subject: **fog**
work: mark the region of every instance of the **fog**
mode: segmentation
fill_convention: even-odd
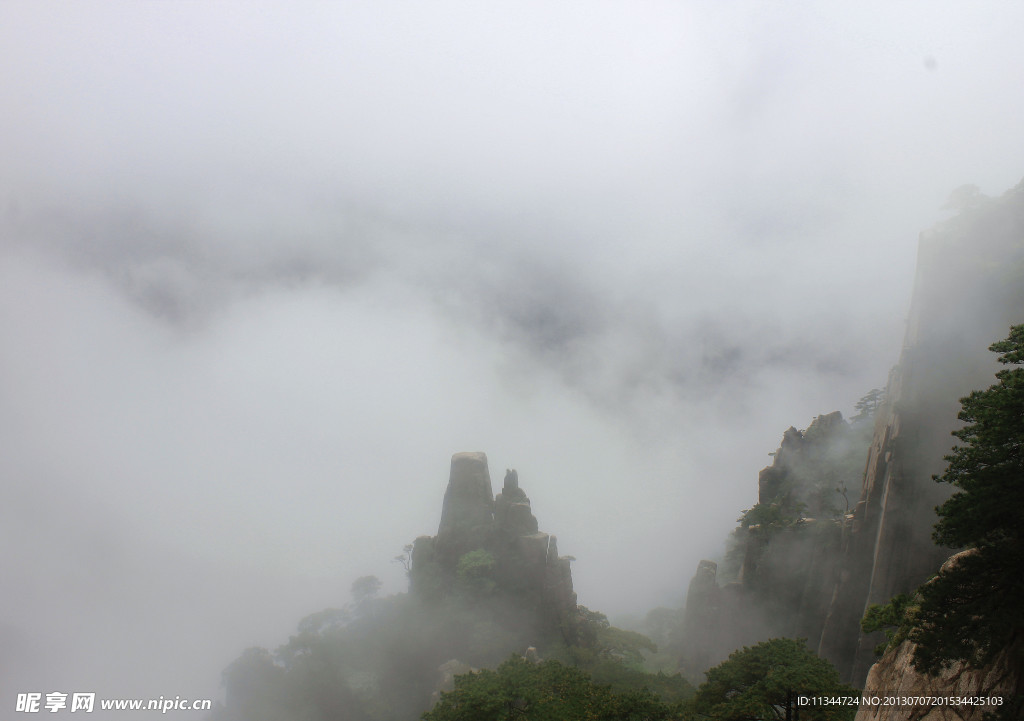
[[[26,691],[95,691],[108,697],[217,697],[220,671],[247,646],[279,646],[306,613],[345,602],[355,577],[377,574],[390,594],[406,590],[402,569],[391,559],[418,535],[435,533],[452,452],[485,451],[493,473],[515,467],[540,523],[571,556],[579,602],[613,617],[681,603],[698,560],[719,555],[739,513],[756,501],[756,476],[787,427],[837,409],[849,416],[858,398],[882,384],[899,353],[920,231],[949,215],[941,207],[954,188],[969,182],[996,196],[1021,179],[1024,8],[1006,3],[870,3],[837,10],[822,3],[485,3],[205,4],[37,2],[0,5],[0,456],[3,599],[0,603],[0,704]]]

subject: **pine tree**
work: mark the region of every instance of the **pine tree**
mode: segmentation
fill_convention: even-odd
[[[999,363],[1014,366],[997,372],[997,384],[961,399],[962,409],[958,417],[968,425],[953,433],[961,442],[946,459],[949,464],[944,474],[934,480],[951,484],[958,489],[937,511],[940,517],[932,537],[938,543],[957,548],[975,549],[919,589],[920,603],[911,637],[918,645],[914,661],[916,668],[931,674],[960,660],[976,667],[983,666],[1024,632],[1024,436],[1024,324],[1012,327],[1008,338],[990,346],[990,350],[1001,354]]]

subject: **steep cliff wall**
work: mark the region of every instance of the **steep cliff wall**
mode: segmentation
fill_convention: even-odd
[[[1004,337],[1010,325],[1024,322],[1024,182],[997,200],[978,198],[958,216],[921,235],[916,276],[903,347],[875,413],[869,441],[860,435],[855,477],[850,477],[851,458],[832,451],[847,428],[837,413],[818,417],[806,431],[787,430],[773,464],[759,475],[759,503],[734,535],[740,570],[737,581],[720,586],[713,580],[719,568],[703,564],[690,588],[681,646],[689,645],[681,664],[693,676],[703,664],[719,661],[734,648],[776,635],[806,637],[819,654],[836,664],[844,681],[862,687],[880,639],[860,633],[860,620],[869,604],[886,602],[895,594],[910,592],[935,573],[950,551],[933,545],[934,508],[948,496],[949,489],[931,480],[945,469],[944,457],[953,444],[960,398],[990,384],[996,364],[987,346]],[[842,503],[831,492],[845,481]],[[842,506],[842,514],[829,513],[831,504]],[[851,509],[845,501],[858,498]]]
[[[894,594],[910,592],[936,571],[949,551],[935,547],[931,540],[935,508],[950,491],[930,479],[945,468],[943,457],[954,443],[949,433],[958,426],[959,399],[974,389],[989,386],[996,365],[986,348],[1005,335],[1009,326],[1024,320],[1024,182],[997,200],[984,201],[920,237],[917,272],[904,344],[898,364],[891,372],[883,406],[878,413],[859,501],[844,527],[842,563],[818,651],[838,665],[844,680],[861,685],[874,658],[872,649],[879,639],[860,635],[858,623],[868,605],[887,602]]]

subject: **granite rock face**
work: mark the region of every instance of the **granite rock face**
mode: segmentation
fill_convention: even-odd
[[[1000,710],[999,703],[1010,704],[1024,692],[1024,667],[1020,662],[1024,646],[1019,639],[1008,639],[1008,644],[989,665],[979,669],[957,663],[934,676],[927,676],[914,669],[912,662],[916,646],[910,640],[888,650],[869,670],[865,684],[864,697],[897,697],[904,699],[915,699],[920,702],[872,706],[859,709],[856,721],[982,721],[984,714]],[[964,557],[977,552],[975,548],[950,556],[941,567],[941,571],[950,571]],[[956,704],[928,702],[933,697],[947,700],[955,698],[986,699],[983,704]]]
[[[867,676],[863,697],[896,697],[917,702],[893,704],[863,705],[858,711],[855,721],[982,721],[984,714],[1000,710],[1001,706],[988,704],[1010,704],[1015,696],[1024,693],[1024,680],[1020,667],[1013,662],[1014,653],[1020,653],[1020,649],[1006,649],[989,665],[980,669],[973,669],[957,664],[935,676],[926,676],[917,672],[911,664],[915,646],[909,640],[888,651],[883,658],[872,666]],[[985,705],[955,704],[948,702],[957,698],[986,699]],[[930,699],[944,699],[938,704]]]

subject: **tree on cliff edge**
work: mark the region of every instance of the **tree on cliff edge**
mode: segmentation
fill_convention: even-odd
[[[959,488],[937,511],[940,517],[932,537],[937,543],[956,548],[970,547],[976,549],[919,589],[921,601],[910,638],[918,644],[913,664],[921,671],[933,674],[959,660],[980,668],[1024,633],[1024,324],[1012,327],[1008,338],[990,346],[990,350],[1000,354],[999,363],[1017,367],[1001,369],[996,375],[999,382],[983,391],[976,391],[961,400],[962,409],[958,417],[968,424],[952,434],[964,443],[953,448],[945,474],[934,479]]]

